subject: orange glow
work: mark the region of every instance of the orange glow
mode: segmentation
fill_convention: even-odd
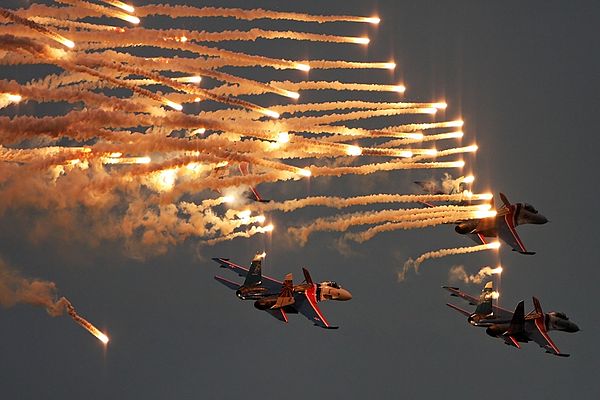
[[[475,178],[473,175],[471,175],[464,177],[462,180],[462,182],[467,183],[469,184],[474,182]]]
[[[367,37],[356,37],[352,38],[349,38],[351,43],[353,43],[367,45],[370,43],[370,39]]]
[[[346,153],[350,156],[360,156],[362,153],[362,149],[358,146],[351,145],[346,148]]]
[[[183,107],[181,104],[179,104],[167,99],[163,99],[163,104],[173,109],[178,111],[182,111]]]
[[[58,42],[71,49],[72,49],[75,47],[75,43],[72,41],[68,39],[57,33],[52,33],[52,38]]]
[[[140,19],[138,17],[130,15],[124,12],[117,10],[111,10],[108,13],[110,16],[118,18],[136,25],[140,23]]]
[[[259,108],[258,111],[263,114],[272,118],[277,119],[281,116],[280,115],[278,112],[268,109],[264,108]]]
[[[308,169],[299,169],[298,172],[301,175],[306,177],[310,177],[312,174],[312,172]]]
[[[376,25],[380,23],[381,19],[379,17],[375,16],[376,17],[365,17],[361,20],[364,22],[374,24]]]
[[[184,83],[193,83],[197,84],[201,82],[202,78],[199,76],[191,76],[187,77],[183,77],[175,78],[176,81]]]
[[[302,63],[296,63],[295,66],[296,69],[303,71],[309,71],[310,69],[310,65]]]
[[[487,244],[486,246],[491,249],[499,249],[501,245],[502,244],[498,241]]]
[[[135,12],[135,8],[134,7],[130,5],[117,0],[102,0],[106,3],[113,6],[121,9],[129,13],[133,13]]]

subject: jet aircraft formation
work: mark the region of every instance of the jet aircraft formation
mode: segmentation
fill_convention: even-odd
[[[447,302],[449,307],[468,317],[468,322],[473,326],[486,328],[486,333],[493,337],[502,339],[506,344],[521,349],[520,343],[535,342],[550,354],[567,358],[569,354],[560,352],[548,334],[548,330],[557,330],[572,333],[579,331],[579,327],[562,312],[543,313],[539,299],[532,297],[534,310],[525,315],[524,308],[524,301],[520,301],[513,312],[492,304],[498,293],[493,291],[493,282],[486,283],[478,299],[455,287],[443,286],[452,296],[459,297],[476,306],[476,310],[472,313]],[[545,224],[549,220],[529,203],[517,203],[511,204],[505,194],[500,193],[502,204],[495,217],[458,222],[454,229],[457,233],[468,236],[478,244],[486,244],[489,238],[498,238],[510,246],[512,250],[524,255],[532,255],[536,253],[527,250],[516,230],[517,226],[525,224]],[[446,185],[428,181],[415,181],[425,193],[450,194],[466,189],[463,181],[445,179]],[[433,205],[424,203],[428,207]]]
[[[317,303],[324,300],[346,301],[352,298],[351,292],[332,281],[314,283],[308,270],[303,267],[304,281],[294,286],[291,272],[281,281],[262,274],[262,262],[266,254],[264,252],[254,257],[249,268],[236,264],[225,258],[212,258],[223,268],[229,269],[246,280],[241,284],[219,276],[213,278],[235,292],[240,300],[253,300],[255,308],[263,311],[283,322],[288,322],[288,313],[300,313],[320,328],[337,329],[328,322],[319,308]],[[479,298],[470,295],[455,287],[443,286],[452,296],[459,297],[476,306],[475,312],[470,312],[450,303],[446,305],[467,317],[468,323],[474,326],[486,328],[486,333],[493,337],[502,339],[506,344],[521,349],[520,343],[535,342],[548,353],[567,358],[569,355],[560,351],[548,334],[549,330],[555,330],[573,333],[579,331],[579,327],[562,312],[543,313],[539,299],[532,297],[534,309],[525,315],[524,301],[520,301],[513,312],[492,303],[498,294],[493,289],[492,281],[486,283]],[[468,236],[479,244],[487,244],[490,237],[500,239],[520,254],[531,255],[536,253],[527,250],[517,232],[516,227],[525,224],[545,224],[549,220],[528,203],[510,203],[506,195],[500,193],[502,204],[495,217],[463,221],[459,221],[455,227],[457,233]],[[451,184],[423,181],[415,182],[428,194],[452,194],[466,189],[466,183],[471,183],[472,179],[452,180]],[[428,203],[422,203],[428,207],[433,207]]]

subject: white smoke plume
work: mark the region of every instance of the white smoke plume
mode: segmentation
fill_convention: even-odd
[[[467,284],[479,284],[483,282],[483,280],[492,275],[501,273],[502,269],[501,267],[494,268],[487,266],[483,267],[475,274],[468,274],[465,269],[464,265],[455,265],[450,268],[449,274],[449,282],[463,282]]]

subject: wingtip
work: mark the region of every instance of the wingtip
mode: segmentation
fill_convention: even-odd
[[[564,353],[556,353],[552,351],[546,350],[546,353],[549,354],[559,357],[570,357],[570,354]]]

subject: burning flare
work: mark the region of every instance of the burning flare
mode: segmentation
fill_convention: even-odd
[[[70,301],[63,297],[59,301],[59,303],[62,302],[66,308],[67,312],[73,320],[97,338],[106,345],[109,341],[109,339],[106,334],[105,334],[98,329],[92,324],[77,313],[75,309],[70,302]]]

